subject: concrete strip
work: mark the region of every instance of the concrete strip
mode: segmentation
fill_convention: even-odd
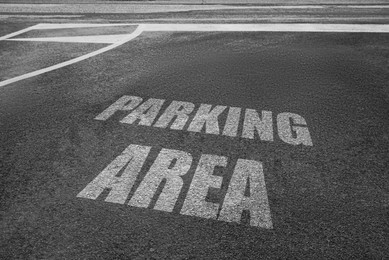
[[[201,10],[231,10],[263,9],[321,9],[327,7],[322,5],[298,5],[270,6],[245,6],[223,5],[198,5],[194,4],[178,5],[164,5],[152,4],[154,5],[140,4],[137,5],[131,4],[53,4],[0,4],[0,9],[2,13],[73,13],[77,14],[84,13],[107,14],[134,13],[150,13],[173,12],[198,11]],[[365,6],[361,5],[356,8],[363,8],[367,9],[376,8],[389,8],[389,5],[367,5]],[[356,5],[345,6],[341,5],[342,8],[354,8]]]
[[[160,5],[171,5],[184,4],[182,5],[191,4],[204,4],[208,5],[217,4],[248,5],[304,5],[309,4],[332,5],[344,5],[357,4],[361,5],[372,4],[387,4],[387,0],[341,0],[343,1],[335,0],[156,0],[151,1],[147,0],[128,1],[120,0],[122,1],[114,0],[0,0],[0,3],[36,4],[40,4],[44,3],[49,4],[116,4],[129,4],[136,5],[140,4],[155,5],[155,4]]]

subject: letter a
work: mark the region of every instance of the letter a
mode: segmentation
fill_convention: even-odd
[[[240,222],[243,210],[248,210],[250,213],[250,225],[253,226],[272,229],[272,224],[269,206],[262,165],[260,162],[249,160],[238,159],[223,205],[218,220],[230,222]],[[250,184],[250,197],[245,197],[245,191],[248,180]]]
[[[91,199],[95,199],[106,189],[111,189],[108,195],[104,201],[123,204],[125,201],[134,183],[136,178],[142,167],[151,147],[135,145],[130,145],[113,161],[91,182],[76,196]],[[120,177],[118,175],[125,165],[126,167]]]

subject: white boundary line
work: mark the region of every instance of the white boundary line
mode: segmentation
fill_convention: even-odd
[[[56,29],[61,29],[84,28],[103,27],[125,26],[137,26],[140,24],[128,24],[122,23],[102,24],[92,24],[88,23],[80,24],[74,24],[70,23],[62,24],[41,23],[39,24],[37,24],[35,29],[43,30]]]
[[[360,33],[389,33],[389,24],[138,24],[52,24],[37,24],[37,25],[0,37],[0,41],[5,40],[23,33],[36,29],[46,30],[47,29],[58,29],[71,28],[94,27],[125,26],[138,26],[135,31],[117,42],[108,46],[87,54],[68,61],[64,62],[42,69],[19,76],[0,82],[0,87],[25,79],[30,78],[48,72],[76,63],[106,52],[115,48],[137,37],[144,31],[153,32],[157,31],[180,32],[337,32]]]
[[[49,67],[32,72],[19,76],[0,82],[0,87],[2,87],[15,82],[29,78],[48,72],[67,66],[84,60],[100,54],[106,52],[119,46],[135,38],[141,34],[143,30],[143,25],[139,25],[135,31],[130,34],[124,39],[123,40],[105,47],[98,50],[79,57],[72,59],[68,61],[57,64]]]
[[[385,33],[389,33],[389,24],[322,24],[310,23],[312,24],[300,23],[287,24],[279,23],[273,23],[271,24],[144,24],[145,28],[144,31],[168,31],[173,32],[177,31],[184,32],[233,32],[342,32]]]
[[[279,32],[355,32],[378,33],[389,33],[389,24],[335,24],[313,23],[276,23],[254,24],[176,24],[178,23],[170,24],[158,24],[149,23],[139,25],[143,25],[144,31],[169,31],[173,32],[177,31],[184,32],[206,31],[237,32],[261,32],[265,31],[272,32],[272,31]],[[123,26],[137,26],[138,24],[37,24],[35,29],[45,30],[50,29],[60,29],[73,28],[92,27]]]
[[[116,34],[112,35],[102,35],[80,36],[58,37],[54,37],[32,38],[20,38],[6,39],[9,41],[37,41],[52,42],[83,43],[93,43],[112,44],[116,43],[125,39],[128,37],[128,34]]]
[[[13,33],[11,33],[7,35],[0,37],[0,41],[5,40],[7,39],[21,34],[38,28],[39,24],[37,25],[35,25],[18,31]]]

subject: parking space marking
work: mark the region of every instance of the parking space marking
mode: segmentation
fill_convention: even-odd
[[[2,87],[21,80],[29,78],[67,66],[95,56],[113,49],[139,36],[143,31],[150,32],[241,32],[332,32],[355,33],[389,33],[389,25],[385,24],[306,24],[296,24],[291,24],[39,24],[2,37],[1,36],[0,40],[18,40],[10,38],[35,29],[43,30],[52,29],[78,28],[97,27],[122,26],[132,26],[137,25],[137,29],[128,35],[114,37],[108,37],[104,43],[112,43],[111,45],[71,60],[19,76],[0,82],[0,87]],[[89,42],[95,39],[94,43],[101,43],[106,36],[83,36],[81,37],[69,37],[39,38],[40,41],[57,41],[68,42],[82,41],[83,42]],[[27,41],[33,41],[33,39],[24,39]]]
[[[70,65],[87,59],[108,51],[113,49],[135,38],[141,34],[143,30],[143,26],[139,25],[135,31],[130,34],[129,34],[120,41],[98,50],[84,55],[52,66],[42,69],[35,71],[19,76],[0,82],[0,87],[1,87],[29,78],[39,75]]]
[[[168,212],[178,211],[183,215],[192,216],[229,222],[244,223],[243,214],[248,212],[251,226],[271,229],[273,226],[265,182],[263,165],[261,161],[230,157],[214,154],[207,154],[131,144],[78,193],[77,197],[95,200],[104,194],[106,202],[116,203]],[[224,105],[196,104],[190,102],[173,100],[164,110],[163,105],[166,100],[151,97],[143,102],[143,98],[132,96],[123,96],[94,118],[101,121],[119,119],[110,117],[117,113],[126,114],[119,122],[125,124],[148,126],[207,134],[220,135],[271,142],[275,142],[274,120],[277,124],[278,140],[291,145],[314,146],[305,119],[300,115],[288,112],[283,112],[276,115],[266,110],[258,111],[250,108],[230,107]],[[88,25],[58,25],[40,24],[2,37],[1,40],[20,41],[39,41],[105,43],[110,45],[74,59],[1,82],[2,86],[70,65],[113,49],[137,37],[143,32],[301,32],[342,32],[385,33],[389,32],[389,25],[353,24],[139,24],[134,32],[126,34],[36,38],[12,38],[25,32],[36,29],[55,29],[88,27]],[[182,177],[188,173],[193,175],[181,208],[177,202],[183,190],[184,181]],[[153,158],[150,154],[151,149],[158,154],[136,188],[137,180],[147,160]],[[207,198],[210,189],[217,190],[220,197],[211,203]],[[225,194],[222,188],[223,179],[227,176],[231,176]],[[224,127],[219,125],[219,118],[222,113],[226,116]],[[222,176],[215,171],[220,168],[224,169]],[[120,26],[134,26],[134,24],[120,24]],[[90,27],[103,27],[99,23]],[[151,202],[156,198],[155,205]]]
[[[4,36],[0,37],[0,41],[5,40],[27,32],[38,28],[39,26],[40,25],[35,25],[30,27],[29,27],[18,31],[13,33],[8,34]]]

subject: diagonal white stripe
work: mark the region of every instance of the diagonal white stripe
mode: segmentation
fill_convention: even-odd
[[[48,72],[67,66],[87,59],[103,53],[115,48],[135,38],[141,34],[143,30],[144,29],[142,25],[139,25],[135,31],[127,36],[126,38],[121,41],[98,50],[65,62],[60,63],[49,67],[32,72],[0,82],[0,87],[2,87],[15,82],[19,81],[39,75]]]
[[[0,41],[3,40],[10,39],[8,38],[14,37],[16,36],[35,29],[37,28],[37,25],[35,25],[30,27],[29,27],[18,31],[4,36],[0,37]]]

